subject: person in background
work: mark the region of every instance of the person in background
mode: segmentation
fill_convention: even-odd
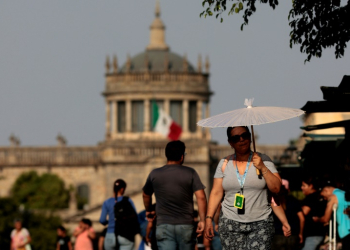
[[[119,235],[117,240],[115,234],[115,220],[114,207],[117,202],[122,202],[127,185],[125,181],[121,179],[117,179],[113,184],[113,196],[104,201],[100,217],[100,223],[105,226],[107,225],[107,231],[104,243],[104,248],[107,250],[114,250],[118,248],[124,250],[130,250],[134,248],[134,242],[131,241]],[[134,203],[129,197],[128,200],[131,205],[136,213],[136,209]],[[106,219],[108,215],[108,220]]]
[[[333,211],[333,205],[336,204],[337,206],[336,212],[337,230],[338,235],[341,239],[342,245],[342,249],[346,250],[350,249],[350,219],[347,214],[344,213],[346,209],[350,206],[350,202],[345,199],[345,191],[337,188],[334,183],[330,181],[326,181],[323,185],[322,189],[321,194],[328,202],[327,203],[326,209],[322,217],[313,217],[314,222],[327,223],[329,222]]]
[[[280,250],[282,249],[287,250],[291,250],[298,249],[303,242],[303,232],[305,219],[298,200],[289,194],[289,184],[287,180],[282,180],[282,184],[281,189],[279,193],[276,197],[277,202],[283,209],[286,215],[287,221],[289,222],[291,229],[291,234],[289,237],[285,237],[285,233],[283,232],[281,220],[277,219],[277,215],[274,215],[275,233],[272,245],[272,250]]]
[[[69,236],[67,235],[66,228],[61,225],[57,229],[57,241],[56,250],[72,250],[72,244]]]
[[[104,245],[104,241],[106,236],[107,230],[107,228],[104,228],[99,237],[98,242],[98,250],[105,250]]]
[[[77,250],[93,250],[93,247],[92,240],[96,238],[96,236],[95,232],[92,227],[92,221],[86,218],[83,218],[79,223],[78,227],[74,230],[73,235],[76,239],[74,249]]]
[[[22,221],[19,219],[15,219],[14,224],[14,228],[11,233],[11,250],[19,250],[30,249],[30,247],[29,243],[31,242],[31,238],[28,230],[27,229],[22,227]]]
[[[314,177],[308,176],[304,176],[302,179],[301,189],[306,198],[301,202],[301,207],[305,217],[305,221],[304,236],[305,237],[303,250],[316,250],[323,241],[325,233],[325,228],[323,223],[314,222],[312,217],[321,217],[324,213],[327,203],[321,196],[318,190],[318,185]]]

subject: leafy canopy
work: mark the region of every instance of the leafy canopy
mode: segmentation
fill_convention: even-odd
[[[68,207],[69,197],[69,190],[65,188],[64,182],[57,175],[46,173],[40,176],[34,171],[29,171],[31,172],[24,173],[19,176],[13,185],[11,191],[12,196],[18,204],[24,204],[26,208],[37,209],[59,209]]]
[[[335,57],[340,58],[344,55],[344,51],[347,46],[346,44],[350,39],[350,0],[346,1],[336,0],[293,0],[293,5],[288,17],[290,28],[291,26],[290,39],[290,48],[295,44],[299,44],[301,53],[306,53],[307,57],[305,61],[309,61],[313,57],[321,57],[323,49],[333,47],[335,47]],[[278,4],[278,0],[203,0],[202,5],[206,9],[200,13],[200,17],[212,16],[215,14],[216,18],[220,17],[221,22],[223,22],[222,14],[227,11],[229,15],[243,11],[243,22],[241,26],[241,30],[248,24],[249,18],[256,10],[256,2],[263,4],[268,4],[273,10]],[[227,7],[228,2],[230,2],[230,6]]]

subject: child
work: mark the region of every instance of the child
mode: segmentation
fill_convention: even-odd
[[[67,236],[66,230],[63,226],[59,226],[57,229],[57,236],[58,234],[57,241],[57,245],[56,250],[72,250],[72,244],[69,236]]]

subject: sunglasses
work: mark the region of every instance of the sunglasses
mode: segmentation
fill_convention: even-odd
[[[244,139],[242,140],[247,140],[251,138],[251,134],[249,132],[245,132],[240,135],[237,135],[229,137],[229,141],[233,143],[236,143],[240,141],[240,138]]]

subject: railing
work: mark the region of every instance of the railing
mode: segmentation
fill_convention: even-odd
[[[207,80],[207,75],[204,75],[200,73],[168,73],[162,72],[164,73],[125,73],[116,75],[114,74],[110,74],[106,76],[115,81],[123,81],[127,80],[132,81],[183,81],[206,82]]]
[[[97,147],[10,147],[5,148],[0,148],[0,166],[19,166],[23,165],[28,166],[43,165],[47,166],[64,165],[73,165],[77,166],[84,165],[96,165],[100,163],[100,155],[99,151]]]

